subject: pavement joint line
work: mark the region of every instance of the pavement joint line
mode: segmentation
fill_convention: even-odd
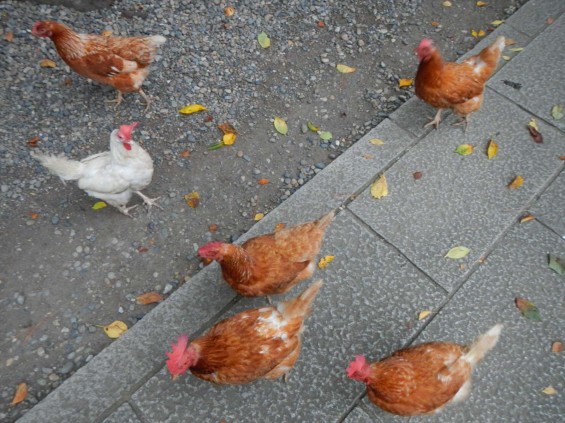
[[[346,410],[342,414],[337,420],[336,423],[343,423],[351,413],[357,406],[361,406],[361,402],[364,397],[365,397],[366,393],[366,389],[365,389],[357,395],[352,401],[350,407]]]
[[[149,422],[145,417],[143,413],[135,403],[128,400],[127,402],[123,403],[124,404],[128,404],[131,408],[133,412],[136,416],[139,421],[143,423],[149,423]]]

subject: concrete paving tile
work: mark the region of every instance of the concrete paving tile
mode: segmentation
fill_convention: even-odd
[[[561,48],[565,43],[565,14],[551,25],[538,37],[527,46],[519,55],[512,59],[511,63],[493,77],[488,84],[502,94],[548,122],[565,131],[565,117],[555,121],[551,115],[551,109],[556,104],[561,104],[565,106],[565,85],[563,81],[563,70],[565,66],[565,49]],[[522,88],[517,90],[502,83],[503,80],[509,80],[522,84]],[[565,141],[561,138],[560,143],[562,150],[565,145]],[[564,6],[565,1],[559,0]]]
[[[211,266],[198,273],[164,302],[93,359],[20,419],[20,423],[31,422],[72,421],[73,423],[94,421],[120,397],[127,395],[134,386],[161,367],[164,361],[163,352],[170,343],[170,339],[182,330],[196,331],[236,296],[225,282],[219,280],[217,269]]]
[[[142,423],[137,417],[129,404],[125,403],[125,404],[121,405],[118,409],[101,423]]]
[[[371,423],[375,422],[362,408],[358,406],[358,407],[354,408],[344,421],[343,423]]]
[[[565,173],[562,173],[550,186],[547,190],[533,206],[530,210],[535,217],[543,223],[551,228],[565,239]]]
[[[562,167],[562,162],[554,158],[561,152],[562,134],[542,122],[540,128],[546,138],[545,144],[534,144],[524,126],[530,118],[529,114],[490,90],[483,107],[471,122],[466,136],[460,128],[447,125],[426,137],[389,169],[386,173],[389,195],[379,201],[370,196],[369,188],[349,205],[350,209],[382,236],[398,248],[414,263],[449,291],[468,271],[468,267],[480,258],[499,235],[519,214],[521,210]],[[460,244],[472,250],[465,259],[451,260],[444,257],[449,249]],[[491,136],[499,145],[499,154],[489,161],[485,155],[486,145]],[[462,143],[472,143],[476,149],[472,155],[464,157],[453,152]],[[507,189],[507,185],[518,174],[525,179],[524,185],[516,190]],[[412,174],[417,171],[422,172],[422,178],[415,181]]]
[[[565,286],[563,278],[547,267],[547,252],[565,255],[565,242],[538,222],[533,221],[515,226],[492,253],[484,263],[425,330],[415,343],[437,340],[450,340],[461,343],[467,343],[497,323],[505,324],[499,343],[476,368],[474,374],[474,386],[470,398],[463,403],[447,408],[435,416],[415,419],[415,422],[533,422],[553,422],[562,421],[565,414],[565,402],[562,398],[565,387],[565,356],[550,352],[552,341],[564,340],[565,314]],[[541,322],[529,321],[520,314],[513,302],[518,295],[535,303],[540,310]],[[551,384],[559,393],[552,396],[544,394],[542,390]]]
[[[428,105],[418,98],[414,96],[390,115],[390,119],[405,130],[419,138],[433,130],[429,127],[424,129],[424,125],[432,119],[436,113],[436,109]]]
[[[565,3],[561,0],[531,0],[526,3],[505,22],[522,32],[523,32],[531,37],[535,36],[547,26],[547,18],[551,17],[555,19],[565,11]]]
[[[358,353],[385,354],[405,343],[422,324],[415,317],[420,310],[437,306],[444,298],[445,293],[433,284],[394,250],[377,238],[348,212],[344,210],[330,227],[322,253],[335,255],[335,260],[324,270],[318,270],[314,278],[324,278],[325,284],[314,304],[313,311],[307,320],[301,355],[286,385],[280,381],[261,381],[243,386],[215,386],[188,375],[173,383],[164,368],[131,397],[148,422],[176,422],[179,416],[191,416],[195,421],[216,422],[220,420],[244,422],[270,421],[291,422],[337,421],[350,406],[357,395],[364,390],[363,386],[346,378],[345,371],[349,361]],[[242,299],[228,314],[256,306],[264,306],[265,299]],[[286,296],[295,296],[312,281],[306,281]]]

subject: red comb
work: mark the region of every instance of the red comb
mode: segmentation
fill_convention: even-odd
[[[429,47],[433,45],[433,41],[431,39],[425,38],[423,38],[418,47],[418,49]]]
[[[367,363],[365,357],[362,355],[357,355],[354,361],[352,361],[347,369],[347,373],[348,377],[352,377],[357,372],[365,367]]]
[[[171,343],[171,347],[172,351],[170,352],[166,352],[166,354],[169,359],[176,360],[180,359],[184,353],[187,347],[188,343],[188,335],[184,334],[178,337],[177,343]]]
[[[201,256],[205,255],[204,256],[212,251],[215,252],[222,246],[222,242],[217,241],[213,241],[203,246],[198,249],[198,255]]]
[[[138,122],[135,122],[130,125],[121,125],[119,129],[119,134],[127,141],[131,140],[131,135],[133,131],[139,124]]]

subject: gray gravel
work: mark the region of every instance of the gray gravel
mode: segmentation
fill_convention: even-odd
[[[468,28],[488,28],[488,22],[511,14],[524,0],[501,0],[481,10],[469,2],[445,10],[437,0],[281,1],[237,1],[235,16],[224,16],[225,1],[212,0],[154,2],[126,0],[117,2],[110,8],[84,13],[63,7],[8,0],[0,3],[0,84],[2,124],[0,128],[0,257],[0,319],[3,323],[0,370],[0,420],[12,422],[111,342],[99,327],[118,319],[132,326],[153,307],[136,304],[137,295],[154,290],[168,296],[200,268],[195,258],[196,247],[213,239],[233,241],[253,225],[255,213],[268,213],[412,95],[412,89],[398,89],[398,79],[412,77],[417,65],[412,50],[423,36],[432,36],[451,60],[478,41],[469,36]],[[37,149],[50,153],[63,153],[77,159],[107,149],[109,134],[116,126],[134,121],[142,122],[134,134],[155,160],[155,177],[145,194],[159,196],[163,211],[134,210],[135,219],[128,219],[110,208],[92,211],[93,200],[71,183],[64,185],[30,158],[28,140],[38,136]],[[59,20],[84,33],[112,30],[115,35],[163,34],[168,38],[144,87],[155,103],[145,116],[139,96],[129,94],[116,112],[105,103],[116,96],[112,88],[91,83],[70,71],[56,53],[50,40],[33,38],[29,30],[36,19]],[[239,131],[235,146],[213,151],[206,149],[221,137],[215,125],[228,121]],[[24,380],[31,389],[27,400],[15,407],[8,406],[16,385]],[[176,110],[188,103],[203,103],[209,111],[182,117]],[[202,196],[198,209],[188,208],[182,196],[195,190]],[[273,130],[272,118],[282,116],[290,127],[285,137]],[[308,120],[334,135],[326,142],[305,126]],[[273,45],[264,51],[255,40],[262,29],[269,34]],[[337,62],[358,68],[354,74],[342,75],[334,70]],[[46,57],[57,62],[57,68],[40,68],[38,62]],[[259,187],[257,180],[264,178],[271,182]],[[217,232],[208,231],[211,224],[218,224]],[[179,153],[190,150],[188,159]],[[429,23],[440,20],[439,28]],[[11,31],[14,40],[5,40]]]

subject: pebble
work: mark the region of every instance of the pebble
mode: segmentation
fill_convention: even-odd
[[[49,380],[54,382],[60,380],[60,376],[55,373],[50,373],[52,374],[49,374],[48,378]]]
[[[60,221],[60,219],[58,215],[54,215],[51,219],[51,223],[54,225],[58,225]]]
[[[5,193],[9,191],[9,186],[4,184],[0,186],[0,191],[3,193]]]
[[[163,294],[167,294],[172,291],[173,287],[173,285],[169,283],[167,283],[164,288],[163,290]]]
[[[25,303],[25,296],[23,294],[17,293],[15,295],[15,299],[17,304],[22,305]]]
[[[59,373],[60,373],[64,375],[70,373],[74,366],[74,364],[72,361],[68,361],[59,369]]]

